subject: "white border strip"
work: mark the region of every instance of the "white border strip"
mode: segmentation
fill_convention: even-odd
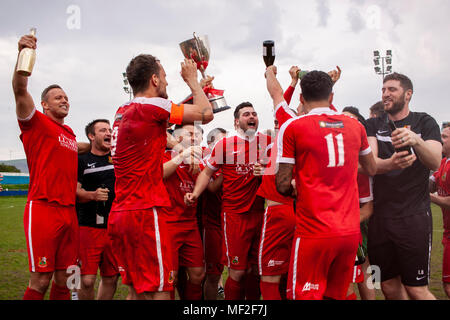
[[[30,201],[29,205],[29,209],[28,214],[29,214],[28,219],[28,242],[30,253],[31,267],[31,271],[34,272],[35,272],[35,268],[34,255],[32,241],[32,205],[33,201]]]
[[[259,272],[260,276],[262,276],[262,259],[263,247],[265,238],[265,234],[267,222],[268,211],[269,207],[267,207],[264,213],[264,218],[261,235],[259,250],[258,258]]]
[[[162,256],[161,246],[161,242],[159,228],[158,215],[155,207],[153,207],[154,219],[155,230],[156,244],[157,254],[159,267],[160,279],[160,287],[159,285],[158,291],[163,291],[164,285],[164,270]]]

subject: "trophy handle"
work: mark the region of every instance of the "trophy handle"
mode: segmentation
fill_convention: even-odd
[[[195,44],[197,49],[197,51],[200,55],[200,57],[202,61],[206,60],[200,47],[200,41],[195,32],[193,32],[193,36],[195,40]],[[201,74],[203,79],[207,78],[206,77],[205,72],[205,70],[201,64],[199,71],[201,72]]]

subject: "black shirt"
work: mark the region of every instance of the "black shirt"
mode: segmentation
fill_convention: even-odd
[[[105,187],[109,189],[108,200],[104,202],[92,201],[85,203],[77,203],[77,212],[79,224],[80,226],[84,226],[100,228],[106,228],[109,214],[115,195],[114,190],[115,178],[111,155],[99,156],[89,153],[78,156],[78,181],[86,191],[94,191],[100,187]]]
[[[417,159],[411,166],[402,170],[395,170],[374,176],[374,215],[381,217],[387,217],[392,218],[418,214],[425,214],[430,206],[430,202],[428,182],[430,170],[426,167]],[[429,114],[418,112],[410,112],[406,118],[394,122],[397,128],[407,127],[412,131],[419,135],[424,141],[429,140],[435,140],[441,142],[440,130],[438,125],[434,119]],[[372,136],[377,138],[378,146],[378,157],[382,159],[388,159],[394,154],[394,148],[391,141],[391,131],[387,123],[387,113],[379,118],[372,118],[367,121],[367,135]]]

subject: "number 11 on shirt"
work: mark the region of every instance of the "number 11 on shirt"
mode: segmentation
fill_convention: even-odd
[[[327,167],[339,167],[344,165],[344,146],[343,137],[342,133],[335,136],[336,142],[337,142],[338,156],[338,162],[336,166],[336,159],[335,146],[334,142],[333,135],[334,134],[330,133],[324,137],[327,143],[328,154],[329,158],[329,163]]]

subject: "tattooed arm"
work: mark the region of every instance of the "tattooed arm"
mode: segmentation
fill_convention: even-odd
[[[294,191],[293,187],[291,183],[294,164],[286,163],[280,163],[278,164],[279,166],[278,171],[276,174],[276,187],[278,192],[283,195],[288,196],[292,195],[293,191]]]

